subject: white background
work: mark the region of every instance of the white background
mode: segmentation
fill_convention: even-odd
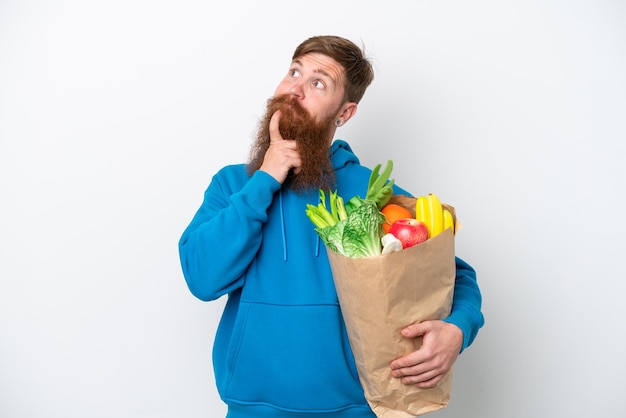
[[[243,161],[266,100],[287,70],[293,49],[308,36],[334,33],[364,44],[375,65],[376,76],[355,117],[339,131],[367,166],[393,159],[395,181],[417,194],[433,192],[455,206],[464,227],[457,237],[457,253],[477,269],[484,298],[485,325],[474,345],[458,359],[451,404],[431,416],[477,418],[578,417],[624,417],[626,282],[623,271],[626,113],[626,5],[619,0],[433,1],[236,1],[219,3],[195,0],[159,1],[0,0],[0,415],[4,418],[51,418],[220,417],[225,410],[215,391],[210,357],[213,337],[223,302],[201,303],[188,292],[178,264],[177,240],[198,207],[212,174],[223,165]]]

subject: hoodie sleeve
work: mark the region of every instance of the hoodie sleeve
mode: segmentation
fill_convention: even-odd
[[[444,321],[457,325],[462,331],[464,335],[464,340],[461,352],[472,344],[479,330],[484,324],[484,317],[481,311],[482,298],[480,290],[477,283],[475,270],[467,263],[456,256],[456,276],[451,314]]]
[[[267,210],[272,202],[274,193],[280,188],[280,184],[268,174],[258,170],[239,191],[230,192],[227,175],[216,175],[204,194],[204,200],[201,206],[179,240],[179,254],[183,273],[189,289],[193,295],[202,300],[213,300],[243,285],[243,274],[255,256],[261,244],[261,229],[267,218]]]

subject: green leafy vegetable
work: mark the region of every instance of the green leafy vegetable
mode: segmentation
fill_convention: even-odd
[[[394,179],[389,179],[393,168],[393,164],[392,160],[388,160],[387,164],[382,172],[379,172],[382,165],[378,164],[374,167],[370,176],[366,193],[365,199],[363,199],[359,196],[352,197],[346,204],[348,212],[355,209],[362,204],[363,200],[372,201],[376,204],[379,210],[388,202],[393,194]]]
[[[320,208],[310,204],[307,214],[317,227],[316,231],[326,246],[341,255],[354,258],[380,255],[382,250],[381,241],[382,222],[384,221],[384,216],[378,209],[375,203],[370,201],[361,201],[360,206],[348,214],[345,219],[340,219],[325,223],[315,221],[316,211]]]
[[[382,250],[381,238],[382,224],[384,220],[384,216],[373,202],[368,201],[364,201],[364,203],[348,216],[346,224],[343,228],[342,243],[344,254],[349,257],[364,257],[380,255]]]
[[[380,255],[382,251],[381,238],[384,232],[381,226],[386,217],[379,211],[389,200],[393,193],[394,180],[388,180],[394,164],[389,160],[384,170],[379,174],[381,164],[377,165],[372,171],[369,181],[365,200],[358,196],[353,196],[345,205],[343,198],[335,191],[329,193],[327,207],[327,196],[323,190],[319,189],[319,201],[317,205],[307,204],[305,213],[316,227],[316,231],[326,246],[333,251],[344,256],[356,258]]]
[[[330,193],[330,212],[326,205],[326,195],[324,191],[320,189],[319,192],[319,202],[317,206],[307,203],[305,212],[306,214],[316,227],[320,228],[335,225],[338,221],[347,219],[347,214],[342,197],[338,195],[336,191]]]
[[[367,193],[365,199],[368,200],[374,201],[380,210],[389,200],[393,194],[393,190],[394,180],[389,178],[393,168],[393,162],[389,159],[386,166],[380,176],[378,173],[381,167],[381,164],[376,165],[373,170],[369,180]]]

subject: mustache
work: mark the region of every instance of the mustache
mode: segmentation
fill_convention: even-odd
[[[282,94],[268,99],[268,104],[267,108],[272,112],[282,109],[291,108],[293,112],[303,116],[310,116],[308,112],[302,106],[298,100],[292,96],[288,94]]]
[[[279,123],[279,130],[284,139],[297,139],[292,135],[300,133],[298,128],[304,129],[313,122],[313,118],[305,108],[301,104],[298,100],[290,95],[286,94],[273,97],[268,101],[266,117],[269,117],[277,111],[281,110],[281,117]]]

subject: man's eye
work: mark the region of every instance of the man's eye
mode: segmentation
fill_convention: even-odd
[[[291,69],[290,71],[290,75],[293,77],[297,77],[299,75],[299,71],[295,69]]]
[[[325,88],[325,84],[321,81],[319,80],[317,80],[313,82],[314,87],[318,89],[321,89]]]

